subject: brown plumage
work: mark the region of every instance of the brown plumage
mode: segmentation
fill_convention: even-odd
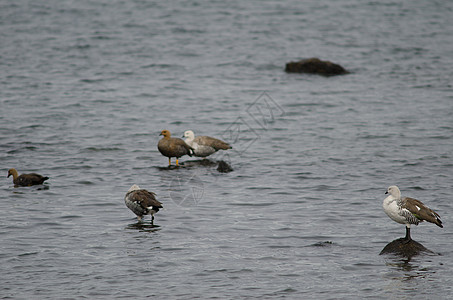
[[[45,177],[41,175],[35,173],[25,174],[18,175],[18,173],[16,169],[12,168],[8,170],[8,173],[7,178],[11,176],[13,176],[13,182],[16,187],[19,186],[26,186],[39,185],[45,183],[43,182],[50,178],[49,177]]]
[[[158,149],[161,154],[169,158],[169,165],[171,165],[171,158],[174,157],[176,158],[176,166],[178,166],[178,159],[183,156],[186,155],[192,156],[193,148],[188,145],[182,139],[178,138],[172,138],[170,131],[166,130],[162,130],[161,135],[164,137],[158,141]]]
[[[425,221],[429,221],[427,222],[433,223],[442,228],[443,228],[442,222],[440,219],[440,215],[425,205],[420,201],[416,199],[409,197],[402,197],[401,199],[402,207],[410,211],[420,222]]]
[[[151,215],[151,223],[154,219],[154,214],[156,213],[163,207],[161,202],[158,201],[155,197],[155,193],[142,189],[137,185],[134,184],[128,191],[125,196],[125,204],[131,211],[135,213],[139,221],[142,221],[143,216],[149,214]]]

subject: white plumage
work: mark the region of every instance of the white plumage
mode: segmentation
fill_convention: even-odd
[[[393,220],[398,223],[406,225],[406,239],[411,241],[410,232],[410,228],[412,224],[418,225],[420,222],[427,221],[433,223],[442,228],[443,226],[439,215],[421,202],[416,199],[408,197],[401,197],[401,192],[397,186],[389,186],[386,193],[390,195],[383,200],[383,208],[386,214]]]

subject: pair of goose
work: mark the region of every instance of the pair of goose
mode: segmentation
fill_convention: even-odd
[[[141,221],[144,215],[150,214],[152,217],[152,221],[153,223],[155,213],[158,212],[162,205],[155,197],[155,193],[142,189],[137,185],[133,185],[128,191],[125,197],[125,202],[127,207],[136,214],[139,221]],[[26,186],[39,185],[44,183],[50,177],[45,177],[39,174],[35,173],[24,174],[18,175],[17,169],[11,168],[8,172],[7,178],[13,175],[13,182],[16,187],[22,186]]]
[[[417,225],[421,222],[425,221],[433,223],[442,228],[443,226],[439,214],[434,211],[420,201],[416,199],[408,197],[401,197],[401,192],[397,186],[389,186],[385,194],[389,194],[390,195],[383,200],[383,207],[386,214],[397,223],[404,224],[406,228],[406,234],[405,238],[406,242],[411,241],[410,229],[412,225]],[[142,189],[137,185],[134,184],[128,191],[126,194],[125,199],[126,206],[137,215],[138,220],[141,221],[144,215],[151,214],[151,221],[153,224],[154,218],[154,214],[158,212],[162,205],[155,197],[155,193]]]
[[[136,214],[139,221],[141,221],[144,215],[150,214],[152,217],[152,221],[153,223],[155,213],[158,212],[162,205],[155,197],[155,193],[142,189],[137,185],[134,184],[128,191],[125,197],[125,202],[127,207]],[[43,184],[50,177],[45,177],[39,174],[35,173],[24,174],[18,175],[17,169],[11,168],[8,172],[7,178],[13,175],[13,182],[15,187],[24,186],[30,186]]]
[[[421,222],[425,221],[433,223],[442,228],[443,226],[439,214],[434,211],[420,201],[416,199],[408,197],[401,197],[401,192],[397,186],[389,186],[385,194],[389,194],[390,195],[383,200],[383,207],[386,214],[397,223],[404,224],[406,228],[406,234],[405,238],[406,242],[411,241],[410,229],[412,225],[417,225]],[[128,191],[126,194],[125,199],[126,206],[137,215],[138,220],[141,221],[144,215],[151,215],[151,224],[154,220],[154,214],[158,212],[162,205],[155,197],[155,193],[142,189],[137,185],[134,184]]]
[[[171,137],[171,134],[169,130],[162,130],[160,135],[164,137],[158,141],[158,149],[162,155],[168,157],[169,161],[169,165],[171,165],[171,158],[176,157],[176,166],[179,166],[179,158],[185,155],[196,156],[204,158],[220,150],[227,150],[232,148],[229,144],[221,140],[207,136],[195,136],[193,131],[189,130],[184,132],[185,141],[179,138]]]

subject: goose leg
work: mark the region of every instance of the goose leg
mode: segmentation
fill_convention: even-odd
[[[406,242],[409,242],[411,240],[410,231],[410,227],[407,227],[406,225],[406,234],[405,238]]]

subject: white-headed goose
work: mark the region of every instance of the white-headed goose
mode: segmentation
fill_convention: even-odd
[[[383,206],[385,213],[393,220],[398,223],[406,225],[406,234],[405,238],[407,241],[411,241],[410,230],[410,226],[413,224],[417,225],[421,222],[426,221],[433,223],[442,228],[443,228],[442,222],[439,215],[420,201],[409,197],[401,197],[401,192],[397,186],[389,186],[386,193],[390,195],[384,199]]]

